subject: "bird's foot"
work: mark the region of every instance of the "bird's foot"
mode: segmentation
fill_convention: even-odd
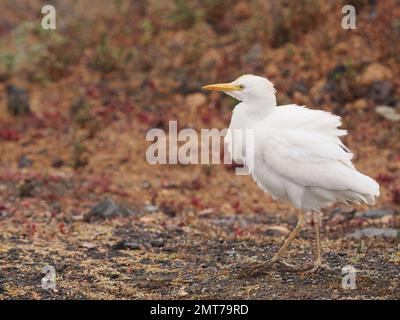
[[[334,271],[334,269],[327,264],[322,262],[322,260],[318,259],[316,260],[315,260],[313,264],[306,270],[306,273],[309,274],[317,272],[321,270],[329,271],[330,272]]]
[[[288,272],[304,272],[308,274],[315,273],[321,270],[323,270],[331,272],[335,270],[327,264],[322,262],[322,260],[316,260],[310,265],[302,267],[299,267],[282,260],[272,260],[266,263],[260,263],[251,265],[244,268],[244,270],[239,273],[239,278],[244,278],[254,276],[259,276],[264,274],[268,271],[272,269],[273,266],[277,263],[285,268]]]
[[[304,272],[309,270],[314,266],[299,267],[282,260],[283,261],[279,261],[279,264],[284,267],[285,270],[291,272]]]
[[[273,265],[277,262],[271,260],[271,261],[264,263],[259,263],[244,267],[244,270],[239,273],[239,278],[243,278],[251,276],[259,276],[272,269]]]

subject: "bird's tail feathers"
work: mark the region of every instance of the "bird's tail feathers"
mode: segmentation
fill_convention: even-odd
[[[354,189],[351,191],[355,197],[359,199],[360,201],[365,203],[371,205],[375,204],[375,197],[378,197],[380,195],[379,184],[373,179],[368,176],[361,173],[355,170],[354,173]]]

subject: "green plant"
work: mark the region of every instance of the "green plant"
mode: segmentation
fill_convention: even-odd
[[[0,54],[0,81],[8,79],[9,77],[13,72],[15,68],[16,58],[14,54],[10,53],[6,53],[4,54]]]
[[[76,140],[73,144],[72,149],[72,167],[75,169],[87,165],[88,161],[86,155],[85,157],[86,148],[80,140]]]
[[[190,28],[195,22],[195,20],[196,16],[195,16],[193,8],[189,7],[188,2],[184,0],[174,0],[174,9],[171,15],[170,14],[170,19],[177,27],[184,28]]]
[[[141,38],[141,42],[144,44],[146,44],[150,43],[153,38],[154,33],[155,31],[155,27],[150,19],[144,19],[141,25],[143,32],[143,34]]]
[[[321,16],[321,10],[319,2],[315,0],[299,0],[297,1],[291,1],[286,4],[278,5],[275,9],[276,14],[273,14],[272,33],[272,39],[271,44],[275,47],[280,47],[289,42],[294,42],[298,41],[301,35],[315,28]]]
[[[109,38],[107,34],[103,32],[100,38],[99,44],[96,46],[94,56],[92,60],[89,65],[93,68],[97,70],[101,71],[105,73],[109,73],[117,70],[121,68],[123,64],[129,62],[133,55],[132,51],[127,50],[121,47],[114,48],[110,46]]]

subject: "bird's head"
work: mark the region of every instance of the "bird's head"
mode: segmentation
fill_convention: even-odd
[[[207,85],[202,88],[206,90],[221,91],[235,98],[236,99],[244,102],[253,101],[273,100],[276,104],[275,93],[276,91],[272,83],[266,78],[250,74],[246,74],[241,76],[232,82],[230,83],[223,83]]]

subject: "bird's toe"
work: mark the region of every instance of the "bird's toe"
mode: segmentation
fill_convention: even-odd
[[[316,260],[313,264],[309,269],[305,271],[308,274],[315,273],[323,270],[331,272],[335,270],[327,264],[322,262],[321,260]]]
[[[309,270],[314,266],[303,266],[299,267],[289,263],[285,261],[279,261],[279,264],[284,267],[285,270],[291,272],[304,272]]]
[[[251,265],[244,267],[244,270],[239,273],[239,277],[242,278],[248,277],[251,276],[259,276],[264,274],[268,271],[271,270],[274,264],[274,262],[270,261],[271,262],[263,263],[259,263]]]

